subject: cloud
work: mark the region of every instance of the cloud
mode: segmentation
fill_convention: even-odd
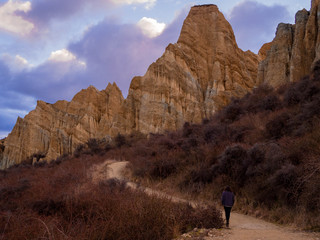
[[[72,53],[65,49],[61,49],[63,50],[59,50],[52,52],[49,58],[50,61],[61,62],[66,62],[75,60],[76,58]]]
[[[237,40],[239,47],[245,50],[249,49],[255,52],[257,52],[264,43],[272,41],[272,35],[273,37],[278,23],[287,21],[290,19],[290,15],[286,7],[279,5],[267,6],[263,4],[253,1],[246,1],[242,2],[234,7],[228,17],[228,19],[232,26],[234,30]]]
[[[145,4],[145,8],[148,9],[152,8],[156,3],[157,0],[110,0],[115,4],[130,4],[128,5],[135,4]]]
[[[148,65],[153,62],[156,58],[160,56],[164,49],[164,46],[160,46],[153,41],[149,37],[145,36],[137,26],[133,24],[119,24],[111,20],[104,20],[95,26],[90,28],[81,40],[70,45],[68,49],[87,62],[87,71],[82,77],[83,81],[88,81],[88,79],[94,79],[94,85],[98,88],[105,88],[108,82],[116,82],[126,95],[131,79],[136,75],[143,75],[147,69]]]
[[[142,31],[145,35],[151,38],[157,37],[158,36],[162,33],[165,28],[166,24],[164,23],[158,23],[157,20],[151,18],[143,17],[137,24],[137,25]]]
[[[61,0],[33,0],[32,5],[32,10],[26,15],[38,25],[45,25],[53,19],[57,19],[61,20],[72,16],[81,11],[85,8],[87,4],[87,0],[67,0],[69,1]],[[92,0],[92,2],[97,2],[96,0]]]
[[[8,63],[3,60],[5,59],[0,59],[0,113],[0,132],[4,133],[11,131],[18,116],[23,117],[30,111],[35,108],[36,100],[39,99],[52,103],[60,99],[65,99],[69,100],[82,88],[86,88],[90,79],[86,81],[80,82],[78,80],[85,69],[82,65],[79,64],[78,60],[74,60],[62,62],[48,61],[37,67],[27,68],[20,71],[11,71]]]
[[[85,34],[81,40],[70,45],[69,50],[82,59],[86,60],[87,66],[87,71],[81,77],[85,79],[95,79],[93,85],[100,89],[105,88],[108,82],[116,82],[126,97],[132,77],[144,75],[149,65],[162,55],[166,47],[169,43],[173,43],[177,41],[182,24],[185,13],[183,12],[170,24],[167,27],[158,37],[151,38],[142,33],[141,29],[136,24],[119,24],[112,20],[106,19],[95,26],[91,27]]]
[[[29,1],[25,2],[10,0],[9,1],[0,7],[0,29],[11,32],[12,33],[24,36],[25,35],[29,34],[34,28],[34,24],[26,20],[22,17],[18,15],[17,16],[17,12],[22,12],[26,13],[30,11],[31,9],[31,4]]]
[[[186,7],[180,11],[176,12],[174,20],[168,25],[165,28],[162,34],[160,35],[156,38],[154,40],[159,43],[173,43],[177,42],[178,38],[179,38],[181,29],[182,29],[183,23],[187,16],[191,7],[188,6]]]
[[[1,113],[0,118],[0,123],[1,121],[0,127],[0,131],[3,134],[9,131],[13,128],[18,116],[23,117],[27,114],[27,111],[21,111],[17,110],[17,111],[11,109],[5,108],[0,108]],[[0,135],[0,139],[1,139],[6,136],[1,135],[3,136]]]
[[[21,56],[19,55],[14,56],[14,57],[8,54],[3,54],[1,58],[7,65],[9,68],[11,72],[19,72],[25,69],[26,69],[31,66],[27,60]]]
[[[13,112],[14,114],[18,112],[22,114],[23,115],[27,113],[27,111],[28,111],[35,107],[36,99],[32,96],[24,94],[18,93],[19,92],[8,90],[10,91],[5,91],[1,90],[1,95],[0,97],[1,101],[0,105],[0,109],[7,109],[8,111],[12,116]],[[4,114],[4,112],[1,113]]]
[[[0,58],[0,108],[3,113],[0,118],[0,132],[5,133],[11,131],[17,117],[23,117],[25,113],[34,109],[37,99],[52,103],[62,99],[71,100],[74,95],[82,89],[94,84],[99,89],[105,89],[109,82],[116,82],[126,97],[131,80],[135,76],[140,75],[144,75],[149,65],[163,54],[166,46],[177,41],[179,34],[186,12],[181,12],[172,23],[168,25],[159,37],[151,38],[144,35],[139,27],[135,24],[121,24],[107,19],[95,25],[88,28],[81,39],[69,45],[67,48],[53,51],[46,61],[41,65],[24,68],[20,71],[11,71],[7,61],[3,58]],[[22,63],[28,60],[14,56],[9,56],[12,61],[20,61]],[[86,67],[80,64],[81,60],[86,62]]]
[[[38,27],[42,28],[46,26],[50,21],[55,20],[61,21],[61,20],[69,18],[81,13],[86,12],[87,9],[93,10],[110,9],[110,7],[121,5],[142,4],[148,9],[154,6],[157,0],[89,0],[91,1],[85,0],[32,0],[32,8],[30,12],[25,16],[31,21],[35,23]]]
[[[86,63],[82,61],[78,60],[76,56],[66,49],[63,49],[59,50],[52,52],[48,60],[50,61],[57,62],[70,62],[72,61],[77,64],[83,67],[86,67]]]
[[[30,95],[22,94],[16,91],[12,90],[10,86],[12,77],[8,68],[0,61],[0,81],[1,85],[0,92],[0,113],[1,111],[0,118],[0,138],[3,138],[13,127],[15,123],[18,116],[23,117],[30,111],[35,108],[36,99]]]

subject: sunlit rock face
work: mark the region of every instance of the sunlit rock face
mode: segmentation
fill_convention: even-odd
[[[102,138],[108,136],[114,136],[119,133],[130,133],[136,130],[144,133],[155,132],[162,132],[166,130],[176,130],[182,127],[185,121],[199,123],[202,119],[210,117],[216,110],[227,104],[232,96],[239,97],[245,94],[256,85],[258,64],[261,57],[249,51],[245,52],[238,48],[232,28],[215,5],[193,6],[183,25],[179,39],[176,44],[169,44],[164,53],[156,62],[152,63],[143,77],[134,77],[131,83],[128,98],[124,99],[120,90],[115,84],[109,84],[105,90],[99,91],[93,87],[80,91],[70,102],[62,101],[52,104],[39,101],[35,110],[31,111],[24,119],[19,118],[13,130],[4,142],[4,149],[0,154],[0,165],[3,169],[27,159],[35,153],[41,153],[45,155],[45,160],[52,160],[61,155],[72,153],[79,144],[84,143],[91,138]]]
[[[313,0],[310,12],[304,9],[298,12],[297,12],[294,25],[281,23],[278,26],[275,37],[267,54],[266,59],[259,64],[258,81],[260,83],[265,82],[276,87],[288,82],[294,82],[309,74],[315,62],[320,59],[320,24],[319,19],[320,13],[319,0]]]
[[[115,84],[109,84],[105,90],[99,91],[91,86],[75,95],[71,102],[63,101],[59,101],[54,104],[49,104],[42,101],[38,101],[36,109],[32,111],[23,119],[19,118],[13,130],[6,139],[4,145],[5,147],[2,155],[1,168],[6,168],[14,164],[19,163],[36,153],[41,153],[46,155],[45,159],[50,160],[55,159],[59,156],[73,152],[78,145],[85,142],[91,138],[101,138],[107,135],[114,135],[119,130],[113,126],[114,122],[113,120],[119,111],[119,106],[121,106],[124,100],[121,92]]]
[[[226,104],[232,96],[242,96],[255,86],[257,77],[258,56],[250,51],[244,52],[238,48],[232,28],[215,5],[193,6],[188,16],[184,22],[178,42],[167,47],[163,55],[154,63],[150,66],[145,76],[134,78],[131,84],[129,94],[126,102],[127,110],[133,112],[127,116],[129,130],[134,129],[144,132],[160,132],[164,130],[174,130],[182,127],[185,121],[198,123],[203,119],[209,117],[218,109]]]

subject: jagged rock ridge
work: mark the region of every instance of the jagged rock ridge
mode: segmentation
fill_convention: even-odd
[[[6,168],[13,164],[21,162],[36,153],[44,154],[48,160],[56,158],[61,155],[73,152],[78,145],[85,142],[91,138],[101,138],[106,135],[114,135],[119,130],[112,125],[119,111],[119,106],[123,103],[124,99],[120,90],[115,84],[109,84],[105,90],[99,91],[95,88],[91,86],[75,95],[71,102],[63,101],[59,101],[54,104],[49,104],[38,100],[36,109],[30,112],[24,119],[18,118],[17,122],[13,130],[6,139],[4,145],[5,147],[2,156],[1,167]]]
[[[35,153],[40,152],[46,155],[46,160],[54,159],[62,154],[73,152],[78,144],[86,142],[90,138],[99,138],[116,135],[118,133],[129,133],[136,130],[145,133],[180,129],[185,121],[198,123],[204,118],[209,117],[219,108],[227,104],[231,96],[240,97],[262,82],[277,86],[290,81],[295,81],[309,73],[313,63],[319,59],[319,49],[320,35],[318,18],[319,12],[319,0],[313,0],[310,12],[304,10],[297,12],[295,25],[285,24],[279,24],[274,42],[264,45],[257,55],[249,51],[245,52],[238,48],[231,26],[226,20],[215,5],[194,6],[185,21],[178,42],[167,47],[162,57],[152,64],[143,77],[135,77],[131,83],[128,96],[125,100],[117,86],[109,84],[106,89],[100,92],[93,87],[83,90],[75,96],[71,102],[59,101],[54,104],[49,104],[39,101],[35,110],[30,112],[24,119],[19,118],[12,132],[1,145],[0,154],[0,167],[4,168],[20,162]]]
[[[145,76],[133,78],[128,97],[125,102],[127,126],[130,132],[133,129],[146,133],[153,132],[160,132],[164,130],[175,130],[181,128],[185,121],[198,123],[203,119],[209,117],[219,108],[227,103],[231,96],[241,96],[248,92],[256,83],[258,61],[258,56],[250,51],[244,52],[238,48],[232,28],[216,5],[193,6],[183,25],[178,42],[167,47],[163,56],[150,66]]]
[[[315,62],[320,59],[320,22],[318,18],[320,15],[319,0],[313,0],[310,12],[305,9],[298,12],[295,17],[295,25],[283,23],[279,24],[276,32],[276,36],[273,41],[269,46],[269,50],[267,53],[266,59],[259,64],[258,81],[260,83],[264,82],[276,87],[288,82],[294,82],[309,74]]]
[[[33,154],[40,152],[46,155],[45,160],[54,159],[63,154],[73,152],[78,144],[86,142],[90,138],[99,138],[116,135],[118,133],[129,133],[136,130],[145,133],[179,129],[186,121],[198,123],[204,118],[209,117],[220,107],[226,104],[231,96],[241,96],[248,92],[256,83],[259,56],[249,51],[244,52],[238,48],[232,28],[215,5],[194,6],[185,21],[178,42],[167,47],[163,56],[150,66],[144,77],[134,77],[130,86],[128,98],[124,100],[120,91],[116,85],[108,85],[107,89],[100,92],[93,87],[83,90],[74,97],[71,102],[59,101],[54,104],[49,104],[39,101],[35,110],[30,112],[24,119],[19,118],[13,130],[6,140],[0,167],[5,168],[15,163],[19,163]]]

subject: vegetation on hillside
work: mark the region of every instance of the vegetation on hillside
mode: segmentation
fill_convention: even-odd
[[[148,196],[144,193],[139,191],[133,191],[125,187],[124,183],[114,179],[106,180],[102,179],[97,185],[93,183],[91,177],[91,166],[105,161],[106,157],[102,152],[98,155],[89,148],[77,158],[66,157],[58,159],[49,164],[42,162],[33,165],[19,165],[5,171],[0,171],[0,239],[106,239],[110,240],[153,239],[172,239],[177,236],[196,227],[220,228],[223,224],[220,212],[213,207],[206,209],[202,208],[194,209],[188,204],[173,203],[168,199],[160,199],[154,196]],[[97,140],[91,140],[87,145],[91,147],[97,146]]]
[[[201,124],[194,124],[186,123],[181,131],[164,134],[149,135],[148,139],[142,139],[133,144],[128,140],[128,144],[123,144],[121,151],[117,150],[111,151],[110,155],[121,156],[131,162],[131,168],[135,178],[148,182],[153,181],[191,195],[210,200],[217,200],[220,196],[221,191],[225,185],[231,185],[237,195],[237,207],[242,210],[259,216],[263,215],[273,221],[288,223],[294,221],[300,225],[315,229],[320,227],[320,74],[320,63],[315,66],[312,75],[304,78],[298,82],[285,85],[276,90],[266,85],[261,85],[241,99],[234,99],[229,105]]]
[[[266,85],[261,85],[241,99],[234,99],[229,105],[201,124],[185,123],[180,131],[163,134],[151,134],[147,137],[136,132],[128,136],[119,135],[112,141],[91,139],[84,145],[80,145],[72,157],[58,159],[49,164],[41,162],[32,165],[22,165],[0,172],[0,237],[6,239],[35,238],[58,239],[169,239],[194,227],[222,227],[221,214],[213,208],[205,210],[195,210],[184,204],[176,204],[166,200],[149,197],[140,192],[133,192],[125,188],[123,183],[115,181],[102,181],[98,184],[92,184],[87,170],[94,164],[99,163],[108,158],[130,161],[133,177],[145,183],[155,183],[159,186],[177,190],[192,197],[196,197],[209,201],[218,200],[224,185],[230,185],[236,193],[238,209],[282,223],[295,222],[305,227],[316,229],[320,227],[320,64],[319,62],[311,75],[298,82],[288,84],[276,90]]]

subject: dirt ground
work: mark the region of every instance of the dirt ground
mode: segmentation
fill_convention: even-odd
[[[293,228],[279,226],[256,218],[241,214],[232,212],[230,220],[230,228],[216,229],[196,229],[189,233],[182,235],[178,240],[190,239],[208,240],[320,240],[320,233],[311,233],[303,232]],[[108,160],[103,163],[93,167],[90,172],[93,183],[98,183],[99,181],[114,178],[124,181],[123,172],[129,162],[120,162]],[[151,195],[155,195],[172,199],[175,202],[187,202],[187,200],[175,197],[159,191],[137,185],[136,183],[131,182],[127,182],[126,186],[136,189],[142,190]],[[192,206],[198,203],[193,202],[189,202]]]

